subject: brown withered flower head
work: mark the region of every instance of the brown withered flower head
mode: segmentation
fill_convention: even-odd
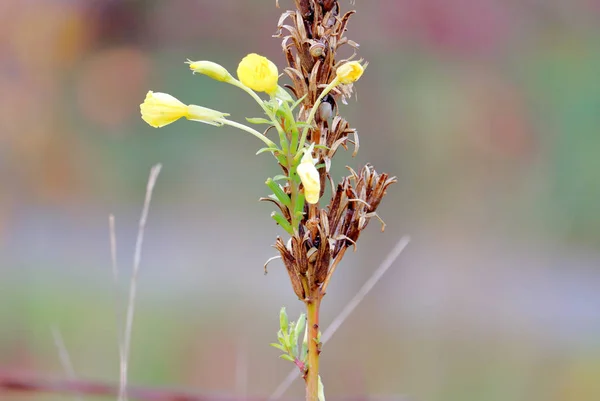
[[[327,146],[315,148],[316,164],[322,166],[318,169],[321,186],[321,197],[327,180],[331,183],[333,195],[328,205],[322,209],[317,205],[307,204],[297,233],[286,242],[278,237],[274,246],[279,252],[289,274],[294,291],[301,300],[319,299],[324,295],[330,279],[348,247],[355,246],[361,232],[376,215],[376,211],[387,189],[397,179],[384,173],[379,175],[369,163],[358,172],[349,168],[351,174],[335,185],[329,173],[332,159],[340,146],[347,150],[348,141],[354,145],[353,157],[358,150],[359,142],[356,130],[340,115],[337,105],[340,100],[344,102],[353,92],[353,84],[342,84],[337,86],[323,99],[307,137],[309,143]],[[335,79],[337,67],[356,57],[357,44],[345,36],[347,25],[355,10],[342,14],[339,2],[335,0],[295,0],[296,10],[284,12],[279,21],[276,37],[282,38],[282,45],[288,66],[285,71],[292,81],[287,87],[298,99],[303,98],[296,121],[305,121],[323,89]],[[336,54],[342,46],[351,46],[354,50],[352,57],[345,59],[336,59]],[[285,219],[291,222],[291,210],[272,198],[262,198],[277,204]],[[285,192],[289,193],[289,187],[284,187]]]

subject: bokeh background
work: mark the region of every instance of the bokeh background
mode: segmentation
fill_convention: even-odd
[[[476,400],[589,401],[600,400],[600,2],[595,0],[356,0],[340,0],[343,9],[356,8],[347,36],[361,44],[360,55],[371,63],[356,87],[358,96],[340,109],[361,135],[360,155],[338,152],[333,175],[342,177],[346,163],[356,168],[368,162],[399,177],[379,211],[388,228],[382,234],[374,221],[363,235],[356,253],[348,255],[335,277],[323,307],[323,325],[327,326],[405,233],[413,242],[325,348],[322,372],[328,396],[385,395],[432,401]],[[277,10],[274,0],[162,0],[2,0],[0,12],[0,368],[64,377],[51,328],[61,333],[78,377],[114,382],[118,380],[115,286],[111,278],[108,214],[115,214],[123,292],[127,284],[139,216],[150,166],[163,163],[147,226],[134,329],[130,381],[134,384],[192,388],[201,392],[264,396],[271,393],[291,368],[268,343],[276,339],[279,307],[285,305],[294,317],[301,309],[282,266],[274,262],[265,277],[261,266],[275,251],[270,246],[282,232],[270,219],[271,206],[256,201],[266,193],[265,178],[279,173],[270,157],[253,155],[262,144],[239,131],[182,121],[156,131],[139,119],[139,105],[148,89],[167,92],[183,100],[230,113],[238,121],[261,114],[251,99],[237,89],[188,72],[184,60],[211,59],[234,71],[240,58],[250,52],[262,53],[283,67],[279,39],[272,38],[280,13],[293,6],[292,0],[281,0]],[[1,394],[7,400],[60,400],[63,396]],[[302,384],[297,382],[287,395],[302,397]]]

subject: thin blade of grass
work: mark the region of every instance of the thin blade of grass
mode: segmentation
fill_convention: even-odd
[[[139,222],[138,230],[134,253],[133,269],[131,277],[127,307],[126,321],[123,336],[122,352],[120,364],[120,376],[119,401],[127,401],[127,386],[128,368],[133,320],[135,311],[135,302],[137,287],[137,279],[141,262],[142,248],[146,223],[148,215],[154,187],[157,179],[162,167],[160,163],[151,168],[149,177],[146,189],[146,193],[141,216]]]
[[[70,356],[63,339],[61,332],[57,326],[51,326],[51,330],[54,342],[58,352],[60,362],[63,369],[66,375],[69,380],[77,380]],[[81,394],[74,394],[74,399],[77,401],[82,401]]]
[[[113,214],[109,214],[109,233],[110,239],[111,261],[114,289],[115,314],[117,333],[117,337],[119,356],[119,361],[123,361],[123,325],[122,321],[123,319],[121,295],[119,280],[119,272],[117,258],[117,246],[115,222],[115,218]]]

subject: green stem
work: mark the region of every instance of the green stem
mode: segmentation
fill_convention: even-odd
[[[241,82],[239,80],[233,79],[230,83],[235,86],[241,89],[250,95],[261,107],[267,116],[269,117],[276,127],[279,133],[284,132],[284,131],[279,122],[272,113],[270,109],[266,106],[264,101],[250,88],[246,86]]]
[[[319,313],[321,298],[320,292],[318,289],[314,292],[318,293],[306,301],[308,333],[308,356],[307,360],[308,364],[308,369],[305,380],[306,386],[306,401],[318,401],[318,389],[319,367],[319,362],[320,346],[318,338],[319,336]]]
[[[298,147],[298,152],[295,158],[301,157],[300,151],[303,149],[309,129],[309,124],[311,124],[321,103],[323,99],[333,88],[339,84],[339,79],[336,77],[321,93],[315,102],[312,108],[306,121],[307,125],[304,129]]]
[[[295,155],[298,149],[297,149],[299,137],[299,131],[293,116],[292,111],[287,103],[283,102],[281,106],[280,112],[284,119],[284,128],[287,128],[289,132],[286,133],[291,136],[289,149],[291,153]]]
[[[276,144],[261,133],[254,129],[240,123],[222,118],[217,121],[227,125],[229,125],[249,133],[256,137],[265,143],[269,147],[273,148],[278,149]]]
[[[289,168],[288,172],[290,189],[290,196],[291,204],[289,209],[291,216],[291,223],[295,234],[298,234],[298,229],[299,223],[297,218],[295,214],[296,204],[298,196],[298,189],[296,181],[294,176],[296,173],[296,169],[293,162],[293,155],[288,152],[287,157],[288,164]]]

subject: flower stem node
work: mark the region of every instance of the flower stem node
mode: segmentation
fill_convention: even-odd
[[[216,63],[209,61],[192,61],[188,59],[185,63],[189,64],[189,68],[195,73],[199,73],[207,76],[218,81],[231,83],[234,79],[233,76],[222,66]]]
[[[305,200],[310,204],[315,204],[318,202],[320,194],[320,177],[315,165],[314,159],[312,157],[312,151],[315,145],[311,143],[311,146],[305,150],[305,152],[297,168],[297,173],[300,178],[304,188]]]
[[[278,70],[275,64],[268,59],[252,52],[242,59],[237,70],[237,74],[240,81],[246,86],[253,90],[266,93],[273,95],[277,92],[278,86]]]
[[[362,75],[366,66],[361,65],[359,61],[351,61],[353,62],[348,62],[338,67],[336,71],[336,75],[340,83],[345,84],[349,84],[354,82],[358,80]]]
[[[223,125],[223,120],[228,114],[207,108],[195,105],[187,105],[171,95],[165,93],[148,91],[144,101],[140,106],[141,115],[143,120],[153,127],[158,128],[168,125],[183,117],[189,120],[197,121],[217,126]]]

